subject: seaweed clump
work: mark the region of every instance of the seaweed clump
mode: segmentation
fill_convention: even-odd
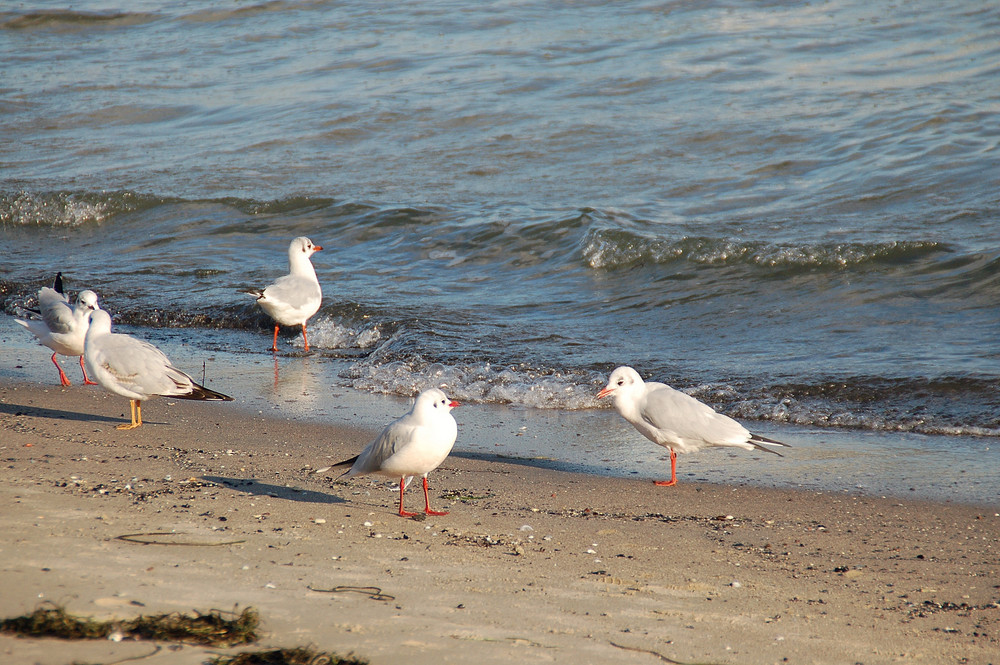
[[[257,629],[259,625],[259,614],[252,608],[248,608],[228,619],[222,612],[214,610],[206,614],[197,612],[193,615],[174,613],[146,616],[141,615],[133,619],[103,621],[75,617],[67,613],[61,606],[37,608],[33,613],[0,621],[0,632],[4,632],[33,637],[53,637],[63,639],[107,639],[115,635],[123,639],[170,641],[197,645],[226,647],[251,643],[257,640]]]
[[[232,656],[216,656],[209,661],[210,665],[368,665],[368,661],[358,659],[352,656],[342,657],[326,652],[319,652],[309,648],[299,647],[290,649],[277,649],[268,651],[250,652],[245,652]]]

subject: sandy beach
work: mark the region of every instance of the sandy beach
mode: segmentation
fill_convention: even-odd
[[[1000,518],[992,507],[688,483],[661,489],[646,480],[593,477],[456,453],[430,478],[432,505],[451,514],[419,520],[398,517],[396,488],[376,477],[335,483],[335,474],[312,471],[357,453],[373,432],[268,418],[227,406],[157,399],[143,411],[148,423],[136,431],[116,431],[128,402],[95,388],[38,386],[7,381],[0,386],[0,492],[3,496],[0,613],[6,619],[53,601],[82,616],[127,618],[136,614],[253,607],[260,611],[264,638],[252,648],[307,646],[382,663],[500,662],[680,663],[992,663],[1000,649]],[[145,663],[202,663],[212,654],[239,651],[124,641],[87,643],[28,639],[0,635],[0,661],[11,663],[113,662],[141,656]],[[422,500],[419,488],[410,487],[407,506],[416,509]]]

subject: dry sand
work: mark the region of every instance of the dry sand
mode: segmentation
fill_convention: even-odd
[[[430,478],[432,506],[452,514],[418,520],[398,517],[396,488],[376,477],[335,484],[335,473],[313,474],[311,470],[357,453],[372,433],[355,429],[266,419],[227,405],[154,400],[144,408],[145,425],[137,431],[116,431],[128,402],[92,387],[47,387],[7,382],[0,385],[0,526],[0,618],[25,614],[49,601],[94,618],[253,606],[261,613],[265,636],[253,649],[304,645],[383,663],[658,663],[1000,663],[1000,521],[996,507],[927,503],[836,494],[690,484],[660,489],[648,481],[595,477],[455,454]],[[242,651],[135,642],[67,642],[0,636],[0,663],[109,663],[140,656],[142,663],[202,663],[212,654]],[[117,539],[124,534],[155,534],[152,545]],[[407,493],[409,509],[421,507],[421,491],[413,485]],[[376,587],[380,594],[353,590],[329,591],[337,587]]]

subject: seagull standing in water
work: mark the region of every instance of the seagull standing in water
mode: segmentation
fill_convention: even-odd
[[[425,500],[425,513],[429,515],[448,515],[447,511],[433,511],[429,504],[427,475],[441,464],[449,454],[457,437],[457,424],[451,413],[452,408],[459,406],[457,401],[450,400],[442,390],[433,388],[419,394],[410,412],[388,425],[358,456],[339,463],[335,466],[353,465],[341,477],[375,473],[399,479],[399,516],[412,517],[415,513],[405,511],[403,505],[405,489],[414,475],[422,475]]]
[[[37,338],[39,342],[53,351],[51,359],[59,371],[61,386],[71,385],[57,359],[57,354],[79,357],[85,385],[97,385],[88,377],[83,358],[85,337],[88,329],[90,312],[99,308],[97,294],[90,290],[81,291],[77,296],[75,304],[71,307],[68,299],[61,291],[61,273],[56,277],[55,288],[44,287],[38,291],[39,313],[42,318],[37,320],[14,319],[17,323],[23,326]]]
[[[133,429],[142,425],[141,402],[158,395],[194,400],[213,400],[232,401],[231,397],[208,389],[196,383],[190,376],[175,368],[165,354],[153,345],[124,334],[111,333],[111,316],[103,310],[98,309],[90,313],[90,324],[86,335],[84,357],[87,368],[101,386],[113,393],[129,398],[131,409],[131,424],[118,424],[117,429]]]
[[[257,304],[275,321],[274,336],[271,351],[277,352],[277,339],[280,325],[292,326],[300,324],[306,353],[310,350],[306,332],[306,323],[319,309],[322,299],[322,294],[315,270],[309,258],[316,252],[324,249],[306,237],[297,237],[291,241],[288,252],[290,268],[290,272],[262,290],[249,291],[257,300]]]
[[[735,447],[751,450],[755,449],[780,454],[764,445],[789,446],[781,442],[752,434],[738,422],[690,396],[659,382],[645,382],[632,367],[622,366],[613,371],[606,386],[597,395],[598,399],[611,396],[619,414],[649,440],[670,450],[671,481],[655,481],[656,485],[671,486],[676,485],[676,452],[695,452],[706,447]]]

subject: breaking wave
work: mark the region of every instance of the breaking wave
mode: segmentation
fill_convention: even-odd
[[[907,241],[825,243],[809,244],[777,244],[764,241],[688,236],[676,239],[644,235],[621,229],[597,229],[589,231],[583,243],[582,254],[584,260],[592,269],[611,270],[647,263],[666,264],[685,262],[706,266],[730,266],[737,265],[775,269],[837,269],[905,263],[949,252],[952,248],[935,241]]]

